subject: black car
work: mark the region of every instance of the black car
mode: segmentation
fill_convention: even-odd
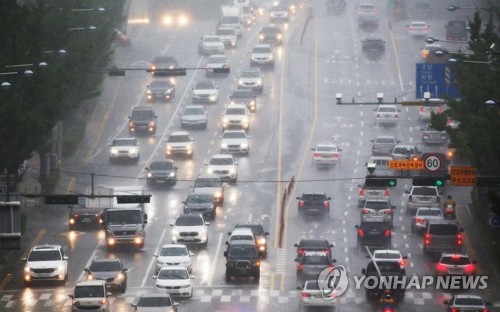
[[[329,243],[329,241],[325,239],[302,239],[297,243],[293,246],[297,248],[297,258],[301,258],[306,252],[314,251],[327,253],[330,258],[332,257],[332,253],[331,248],[335,247],[334,246],[333,244]]]
[[[380,38],[367,38],[362,41],[362,51],[368,58],[373,59],[379,58],[381,56],[385,53],[385,40],[384,40]]]
[[[186,198],[182,203],[184,204],[184,213],[201,213],[204,217],[208,217],[214,219],[216,216],[216,206],[214,202],[213,194],[188,194]]]
[[[402,280],[406,273],[405,269],[401,267],[399,261],[390,261],[380,260],[376,261],[370,261],[366,268],[362,269],[362,273],[366,278],[366,284],[371,287],[365,288],[366,299],[379,300],[386,290],[390,290],[392,294],[398,301],[402,299],[405,293],[405,289],[403,284],[393,283],[389,285],[381,284],[383,280],[376,280],[381,278],[387,279],[391,278],[393,279]],[[381,287],[372,287],[374,285],[383,285],[388,288]]]
[[[105,280],[108,288],[114,288],[118,290],[122,293],[125,293],[127,286],[127,269],[123,267],[121,260],[117,258],[113,259],[94,259],[88,268],[83,269],[87,273],[86,278],[88,280]]]
[[[375,15],[360,15],[358,18],[358,28],[363,30],[366,31],[375,31],[379,26],[379,18]]]
[[[167,101],[172,100],[175,96],[175,86],[170,80],[166,79],[154,79],[147,87],[146,95],[148,102],[152,102],[156,100]]]
[[[298,263],[297,268],[297,279],[303,282],[307,280],[317,280],[322,271],[329,268],[333,268],[333,263],[337,261],[331,258],[327,253],[320,251],[308,251],[301,257],[294,260]]]
[[[308,213],[327,214],[329,213],[331,197],[328,196],[324,193],[303,193],[302,195],[296,198],[298,201],[298,210],[299,214],[302,213]]]
[[[451,20],[453,21],[448,21],[448,22],[445,27],[446,31],[446,40],[455,41],[464,41],[464,42],[468,40],[468,35],[469,33],[467,29],[468,26],[466,21],[462,20]]]
[[[283,40],[283,34],[281,30],[278,26],[266,26],[262,28],[262,29],[259,33],[259,37],[260,43],[265,43],[281,45]]]
[[[173,160],[167,159],[168,160],[155,161],[151,162],[149,166],[144,169],[147,171],[147,185],[160,184],[167,184],[171,185],[176,184],[177,180],[177,172],[178,168],[175,164]]]
[[[253,241],[232,241],[228,248],[224,253],[224,257],[226,257],[226,274],[225,272],[226,281],[231,281],[232,277],[253,277],[253,282],[258,283],[260,279],[260,257],[255,243]]]
[[[237,89],[229,96],[231,105],[240,104],[246,105],[249,111],[251,112],[255,112],[257,104],[256,105],[257,97],[255,94],[252,90],[242,89]]]
[[[130,134],[139,133],[144,133],[152,135],[156,133],[157,125],[157,116],[155,112],[152,107],[146,106],[138,106],[133,109],[132,114],[128,117],[129,119],[128,126]]]
[[[374,247],[383,247],[389,250],[391,246],[392,236],[391,231],[387,223],[381,220],[370,220],[368,219],[355,226],[357,230],[357,247],[360,248],[365,246]]]
[[[267,255],[267,241],[268,241],[267,237],[269,234],[269,232],[265,231],[263,225],[259,223],[252,223],[242,224],[238,223],[235,227],[236,228],[249,228],[252,232],[255,238],[258,251],[261,257],[265,258]]]
[[[150,67],[149,71],[153,73],[154,76],[164,76],[168,74],[160,70],[169,69],[173,69],[178,68],[178,63],[175,57],[171,56],[157,56],[153,61],[150,66]]]

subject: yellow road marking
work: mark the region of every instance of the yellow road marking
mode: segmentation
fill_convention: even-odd
[[[74,189],[74,187],[76,183],[76,179],[75,177],[71,177],[70,180],[69,184],[68,182],[68,187],[66,189],[65,194],[71,194],[73,189]]]
[[[45,229],[41,229],[38,233],[37,235],[30,245],[23,254],[21,258],[25,258],[29,255],[28,254],[32,248],[33,247],[39,243],[46,233],[46,231]]]
[[[1,284],[0,282],[0,290],[3,290],[8,283],[9,283],[12,278],[12,274],[7,274],[5,278],[3,280]]]
[[[275,277],[276,277],[274,272],[271,273],[270,288],[272,290],[274,290],[275,284]]]
[[[283,291],[285,290],[285,274],[283,273],[282,272],[281,277],[280,290]]]

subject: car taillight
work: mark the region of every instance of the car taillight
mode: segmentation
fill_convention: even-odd
[[[329,265],[329,268],[333,268],[334,266],[331,262]]]
[[[365,214],[367,214],[371,212],[367,209],[362,209],[362,213]]]
[[[453,213],[454,211],[454,209],[452,208],[446,208],[445,211],[445,213]]]
[[[388,209],[383,212],[386,214],[392,214],[392,209]]]
[[[470,274],[475,272],[475,266],[472,264],[468,264],[470,265],[466,265],[464,269],[465,273],[466,273]]]
[[[384,195],[385,197],[389,197],[390,195],[390,193],[388,189],[385,189],[384,191]]]
[[[415,218],[415,223],[422,223],[426,220],[424,218]]]
[[[319,153],[313,153],[313,156],[315,157],[319,157],[322,155]]]
[[[303,264],[299,264],[297,268],[297,271],[302,271],[303,269]]]
[[[406,265],[406,261],[402,260],[401,262],[400,260],[400,267],[405,267]]]
[[[424,236],[424,245],[430,245],[431,239],[431,235],[427,233]]]
[[[460,311],[456,308],[451,308],[451,312],[458,312]]]
[[[391,231],[388,229],[387,229],[384,234],[385,237],[387,237],[391,236]]]
[[[436,270],[439,272],[444,272],[448,269],[447,268],[444,264],[437,264],[436,266]]]
[[[412,195],[409,195],[408,197],[408,201],[411,202],[412,202]]]
[[[394,311],[390,308],[386,308],[385,307],[384,312],[392,312]]]
[[[320,250],[320,252],[327,253],[328,253],[331,251],[327,249],[323,249],[325,250]]]
[[[440,107],[437,109],[437,113],[442,113],[443,112],[443,108],[441,107]]]
[[[300,200],[298,204],[299,207],[303,207],[304,205],[304,201]]]
[[[362,229],[358,229],[358,236],[364,236],[364,231]]]
[[[335,158],[339,157],[341,155],[338,153],[334,153],[331,155]]]
[[[409,30],[414,30],[415,28],[411,26],[410,25]]]
[[[311,294],[305,293],[303,291],[302,296],[302,298],[307,298],[311,297]]]
[[[462,235],[463,234],[459,233],[457,235],[457,245],[462,245],[463,240]]]
[[[424,112],[424,108],[422,105],[420,108],[420,112]]]
[[[362,197],[366,196],[365,195],[365,191],[362,187],[359,192],[359,196]]]
[[[305,252],[305,250],[303,249],[298,249],[297,252],[299,255],[303,255]]]
[[[429,135],[428,134],[424,134],[423,137],[423,138],[427,138],[425,139],[429,138]]]
[[[324,203],[324,207],[327,208],[331,207],[330,206],[330,205],[329,201],[325,201]]]

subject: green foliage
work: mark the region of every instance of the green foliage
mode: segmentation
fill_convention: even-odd
[[[63,142],[63,158],[69,157],[75,153],[80,143],[84,136],[86,124],[85,120],[81,118],[77,118],[76,120],[72,120],[71,124],[67,127],[65,127]]]

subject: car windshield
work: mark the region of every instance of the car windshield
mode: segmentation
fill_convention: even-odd
[[[103,271],[121,271],[121,266],[119,262],[117,261],[94,261],[90,266],[89,270],[94,272],[98,271],[102,272]]]
[[[436,188],[428,187],[414,187],[412,193],[410,194],[414,195],[431,196],[437,196],[438,194]]]
[[[77,298],[101,298],[105,297],[104,290],[104,286],[100,286],[96,285],[98,286],[76,286],[75,288],[74,297]]]
[[[376,144],[394,144],[396,143],[394,138],[377,138],[375,141]]]
[[[394,107],[379,107],[378,110],[378,112],[395,112],[398,110]]]
[[[226,63],[227,61],[225,57],[210,57],[207,61],[207,63],[215,63],[217,64]]]
[[[257,251],[255,247],[256,246],[242,245],[230,245],[228,253],[228,255],[233,257],[237,256],[256,257],[257,257]]]
[[[299,244],[299,248],[329,248],[327,242],[323,240],[301,240]]]
[[[416,215],[419,216],[442,216],[442,213],[440,209],[418,209]]]
[[[240,18],[237,16],[223,16],[220,20],[220,24],[240,24]]]
[[[464,265],[471,264],[471,262],[469,258],[468,257],[464,257],[458,256],[459,257],[450,256],[448,257],[442,257],[440,263],[448,265]]]
[[[231,237],[231,241],[243,240],[252,241],[254,240],[252,236],[248,235],[232,235]]]
[[[301,200],[306,201],[321,201],[326,200],[325,195],[323,194],[303,194],[301,198]]]
[[[228,158],[224,158],[212,157],[209,163],[211,165],[233,165],[234,163],[232,158],[226,157]]]
[[[171,84],[168,80],[155,80],[151,82],[150,85],[151,88],[168,88],[172,85]]]
[[[137,143],[136,139],[116,139],[114,140],[113,141],[113,146],[136,146],[137,144]]]
[[[152,170],[169,170],[173,169],[173,162],[163,161],[161,162],[152,162],[150,165],[149,169]]]
[[[168,137],[168,142],[186,142],[190,141],[190,139],[189,135],[172,135]]]
[[[272,52],[270,48],[266,47],[256,47],[253,49],[253,53],[270,53]]]
[[[197,216],[192,216],[188,215],[186,216],[182,216],[177,219],[175,223],[175,226],[197,226],[204,225],[203,219]]]
[[[187,270],[172,270],[168,269],[170,270],[161,270],[157,278],[160,279],[166,279],[170,280],[175,279],[173,280],[182,279],[188,279],[190,278],[188,273]]]
[[[305,283],[304,288],[306,290],[318,290],[320,289],[318,281],[314,281],[310,280]]]
[[[200,178],[196,180],[194,186],[197,187],[218,187],[222,186],[222,182],[220,179],[214,178]]]
[[[337,151],[337,147],[336,146],[326,145],[319,145],[316,147],[316,151],[321,152],[335,152]]]
[[[326,256],[316,255],[308,255],[301,258],[303,259],[302,262],[303,264],[318,265],[329,265],[329,261],[327,257]]]
[[[132,112],[132,116],[131,116],[133,120],[152,120],[154,117],[154,112],[150,110],[135,110]]]
[[[195,87],[195,89],[199,89],[203,90],[208,89],[213,89],[215,88],[213,83],[209,81],[201,81],[203,82],[198,82]]]
[[[241,76],[242,77],[253,78],[260,77],[260,75],[258,71],[242,71]]]
[[[183,256],[187,256],[188,254],[186,248],[174,247],[167,247],[162,249],[160,253],[160,256],[168,257]]]
[[[231,131],[229,132],[224,132],[223,137],[225,139],[229,139],[242,138],[242,139],[246,138],[246,134],[244,132],[236,131]]]
[[[401,154],[403,155],[410,154],[414,153],[414,150],[412,148],[402,147],[395,147],[393,151],[393,154]]]
[[[219,42],[221,41],[220,38],[221,37],[205,37],[204,40],[206,42]]]
[[[429,227],[429,234],[434,235],[447,235],[449,236],[458,234],[458,229],[457,225],[453,224],[434,224]]]
[[[204,115],[204,110],[201,108],[187,108],[184,110],[184,114],[187,115]]]
[[[241,90],[242,91],[235,91],[232,95],[231,97],[234,98],[252,98],[254,97],[253,92],[249,91],[245,91]]]
[[[233,29],[231,29],[227,28],[229,29],[218,29],[216,33],[218,34],[216,35],[234,35],[235,33]]]
[[[187,203],[209,203],[213,201],[212,196],[208,194],[192,194],[194,195],[189,195],[186,200]]]
[[[227,108],[226,111],[226,115],[246,115],[246,111],[245,108]]]
[[[266,27],[262,29],[262,33],[274,34],[279,33],[281,32],[279,28],[271,27]]]
[[[482,306],[484,305],[484,301],[482,299],[478,298],[473,298],[468,297],[464,298],[455,298],[454,304],[457,305],[463,305],[468,306],[466,305],[477,306]]]
[[[28,261],[32,262],[35,261],[58,261],[62,260],[60,252],[57,250],[49,250],[39,251],[35,250],[29,253]]]
[[[389,209],[391,208],[389,203],[386,201],[373,201],[367,200],[369,201],[366,201],[364,209],[365,208],[377,210],[385,209]]]
[[[138,307],[168,307],[172,305],[171,298],[167,297],[142,297],[137,304]]]
[[[115,211],[108,211],[107,216],[108,216],[108,220],[107,221],[109,225],[133,224],[138,224],[142,223],[141,216],[141,212],[138,210],[130,210],[132,211],[123,210],[119,211],[117,210]]]

